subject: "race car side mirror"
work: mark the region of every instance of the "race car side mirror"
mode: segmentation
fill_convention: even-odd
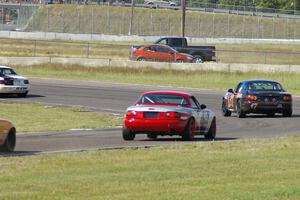
[[[202,110],[206,108],[207,106],[205,104],[201,104],[200,107]]]
[[[229,94],[230,93],[234,93],[233,89],[228,89]]]

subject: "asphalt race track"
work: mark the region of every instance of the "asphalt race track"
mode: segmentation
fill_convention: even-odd
[[[189,92],[195,95],[200,103],[206,104],[208,108],[213,110],[216,114],[217,118],[217,136],[216,141],[222,141],[233,140],[242,138],[269,137],[300,134],[299,128],[300,116],[300,97],[294,97],[293,111],[293,117],[289,118],[284,118],[279,115],[273,117],[269,117],[262,115],[251,115],[243,119],[236,118],[234,113],[231,117],[224,118],[221,114],[221,99],[224,91],[203,90],[182,88],[145,86],[141,85],[129,84],[103,83],[88,81],[68,81],[62,80],[30,78],[32,88],[27,98],[20,98],[8,97],[0,99],[1,103],[6,101],[24,103],[43,102],[48,105],[63,106],[67,106],[80,105],[92,111],[110,113],[124,113],[124,111],[129,105],[133,104],[142,92],[153,90],[172,90]],[[30,155],[43,153],[95,149],[105,149],[129,147],[145,147],[159,145],[184,143],[180,137],[160,137],[156,140],[147,139],[146,135],[138,135],[134,141],[123,141],[121,134],[121,126],[114,128],[100,128],[93,130],[71,130],[61,133],[54,132],[48,133],[43,133],[21,134],[17,135],[17,144],[15,154],[21,154]],[[194,142],[206,142],[202,136],[197,136]]]

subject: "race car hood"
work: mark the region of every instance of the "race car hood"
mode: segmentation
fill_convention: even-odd
[[[17,79],[25,79],[26,81],[27,78],[22,76],[16,75],[5,75],[5,77],[7,77]]]

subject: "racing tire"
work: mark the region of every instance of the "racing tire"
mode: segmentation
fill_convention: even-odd
[[[266,116],[270,117],[274,117],[275,116],[275,112],[270,112],[266,114],[268,115]]]
[[[148,133],[147,136],[149,139],[157,139],[157,135],[156,134]]]
[[[141,57],[136,60],[138,61],[146,61],[146,59],[142,57]]]
[[[202,57],[200,56],[195,56],[193,60],[194,63],[203,63],[204,62]]]
[[[135,134],[127,129],[128,128],[123,127],[122,133],[123,139],[129,141],[130,140],[134,140],[135,136]]]
[[[1,147],[1,151],[6,152],[13,152],[15,148],[16,142],[16,132],[15,128],[12,128],[9,132],[6,139]]]
[[[222,115],[225,117],[231,116],[231,114],[232,112],[227,109],[226,103],[223,99],[222,106]]]
[[[211,123],[211,125],[207,134],[203,136],[206,138],[204,139],[215,139],[216,135],[216,118],[214,117]]]
[[[194,136],[195,132],[194,134],[195,128],[195,121],[192,117],[191,120],[190,118],[185,128],[182,136],[183,140],[189,141],[193,140]]]
[[[282,116],[285,117],[291,117],[292,115],[292,109],[290,108],[286,109],[285,108],[282,112]]]
[[[20,93],[16,95],[19,97],[26,97],[28,93],[29,92],[24,92],[26,93]]]
[[[241,101],[238,101],[236,105],[236,109],[237,117],[240,118],[245,118],[246,117],[246,113],[243,111],[241,107],[243,107],[241,105]]]

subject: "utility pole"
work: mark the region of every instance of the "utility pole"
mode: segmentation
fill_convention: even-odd
[[[300,0],[294,0],[294,14],[296,14],[294,15],[299,14],[300,6]]]
[[[133,20],[134,6],[134,0],[131,0],[131,11],[130,20],[129,31],[128,35],[132,35]]]
[[[185,4],[185,0],[181,0],[181,8],[182,12],[181,23],[181,36],[184,37],[185,37],[185,13],[186,15],[185,11],[186,13]]]

